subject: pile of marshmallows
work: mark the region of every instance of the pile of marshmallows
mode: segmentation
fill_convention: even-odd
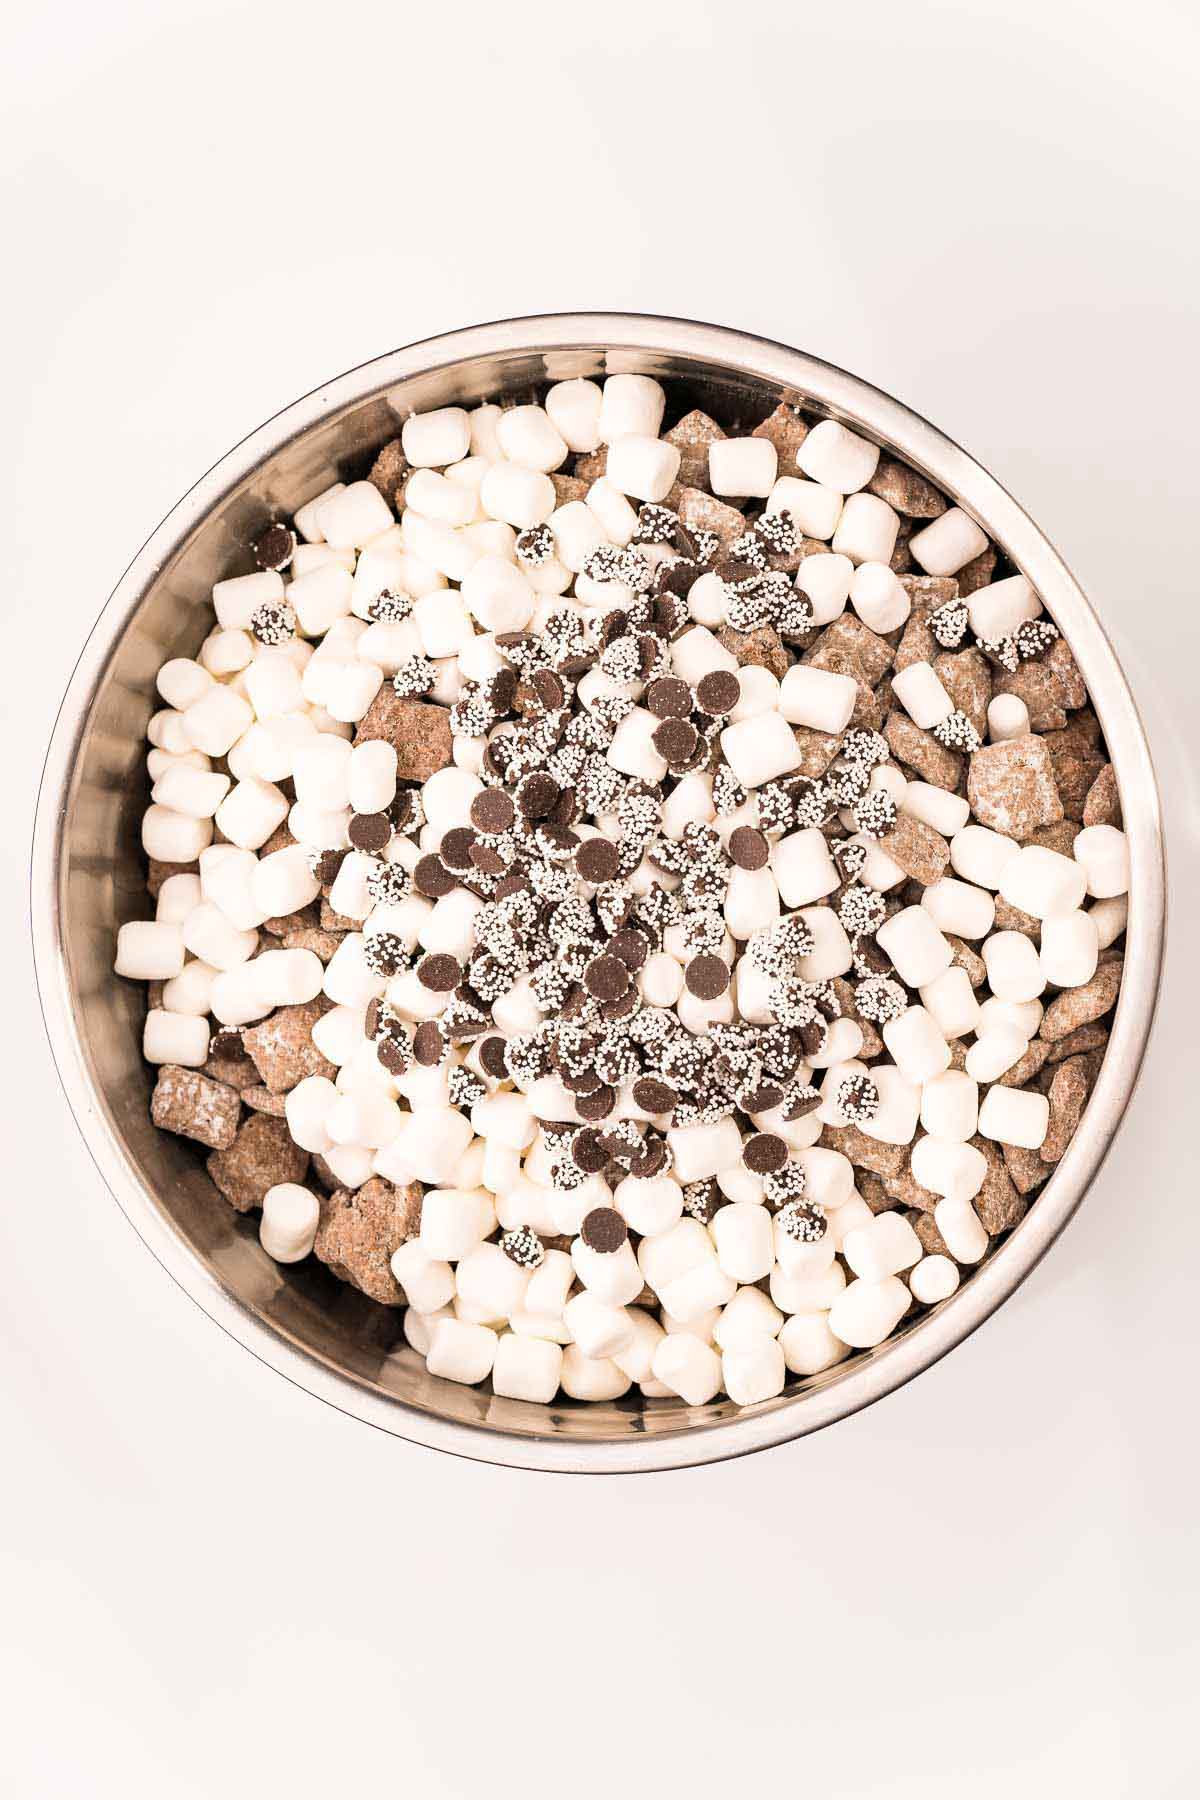
[[[407,1297],[406,1333],[433,1373],[523,1399],[614,1399],[630,1387],[700,1405],[722,1391],[747,1404],[885,1339],[911,1305],[945,1299],[960,1281],[955,1261],[927,1254],[901,1211],[871,1214],[845,1155],[816,1144],[824,1124],[841,1125],[852,1076],[868,1076],[879,1103],[861,1130],[886,1144],[912,1144],[912,1175],[940,1197],[935,1221],[957,1264],[977,1263],[989,1241],[972,1204],[988,1169],[973,1135],[1036,1150],[1048,1129],[1045,1095],[996,1085],[1038,1031],[1044,988],[1084,984],[1124,926],[1127,867],[1123,834],[1106,825],[1080,831],[1071,858],[971,823],[968,801],[881,765],[870,785],[949,838],[953,871],[879,928],[878,942],[918,1000],[881,1029],[890,1062],[860,1063],[861,1029],[840,1017],[809,1070],[822,1104],[794,1122],[775,1112],[752,1122],[785,1141],[824,1233],[794,1236],[768,1208],[735,1119],[665,1131],[672,1162],[663,1174],[554,1189],[543,1122],[577,1119],[571,1094],[553,1077],[521,1084],[480,1069],[477,1047],[455,1046],[440,1065],[389,1076],[365,1030],[366,1008],[382,997],[410,1023],[436,1017],[448,1001],[406,973],[387,982],[370,969],[363,943],[383,928],[422,950],[468,959],[478,898],[463,889],[374,907],[366,883],[378,859],[351,849],[328,896],[334,911],[357,921],[326,965],[309,949],[257,949],[262,921],[302,909],[322,892],[314,866],[321,851],[346,851],[351,814],[384,812],[397,795],[397,752],[386,742],[349,743],[384,681],[419,656],[433,662],[432,700],[447,705],[506,665],[496,634],[533,629],[566,606],[590,616],[633,601],[632,592],[582,572],[596,548],[632,542],[639,502],[662,503],[677,478],[681,451],[659,436],[666,396],[655,380],[626,374],[551,386],[542,405],[443,409],[403,421],[402,448],[411,468],[400,522],[371,483],[336,484],[300,509],[291,564],[216,584],[216,624],[194,659],[171,659],[157,676],[164,707],[149,723],[151,795],[142,837],[151,859],[199,866],[162,882],[155,920],[121,928],[116,971],[165,984],[144,1028],[147,1059],[198,1069],[208,1058],[211,1020],[237,1028],[324,993],[332,1003],[311,1034],[338,1077],[305,1079],[286,1096],[288,1128],[350,1190],[372,1177],[426,1184],[419,1234],[396,1251],[391,1266]],[[761,499],[830,549],[805,558],[795,579],[822,626],[850,607],[876,632],[903,625],[910,598],[889,567],[898,515],[865,487],[879,451],[830,420],[814,427],[796,455],[804,477],[778,476],[776,447],[765,437],[724,438],[708,449],[712,493]],[[714,823],[723,837],[758,820],[755,790],[798,769],[794,724],[843,733],[857,695],[852,678],[797,663],[783,677],[744,667],[718,642],[729,590],[705,573],[687,595],[692,624],[669,648],[674,672],[693,686],[711,670],[738,670],[742,695],[719,736],[725,760],[750,797],[735,812],[717,816],[708,773],[689,773],[667,790],[661,830],[677,839],[691,822]],[[816,982],[851,971],[853,946],[827,899],[841,881],[822,831],[808,828],[773,841],[767,867],[733,871],[722,953],[737,979],[711,1003],[683,990],[684,952],[671,936],[637,976],[648,1004],[675,1007],[689,1030],[732,1019],[767,1022],[762,979],[743,951],[785,913],[799,910],[814,941],[798,972]],[[425,782],[420,831],[393,837],[385,856],[410,868],[469,816],[486,740],[457,735],[451,764]],[[657,784],[666,773],[637,684],[614,684],[593,668],[579,684],[584,706],[615,687],[636,702],[617,729],[608,758],[620,772]],[[316,1195],[290,1183],[266,1194],[261,1241],[282,1262],[308,1254],[319,1221]],[[911,538],[912,556],[929,574],[953,574],[985,546],[977,525],[953,507]],[[995,638],[1041,612],[1029,584],[1014,576],[970,596],[971,626]],[[894,679],[895,697],[925,729],[953,709],[932,667],[917,663]],[[558,506],[550,472],[605,444],[608,469],[583,498]],[[543,1018],[525,977],[493,1006],[496,1030],[513,1036]],[[981,999],[953,958],[948,932],[980,947],[991,995]],[[685,1185],[714,1178],[726,1200],[708,1224],[684,1212]],[[482,1075],[487,1092],[464,1112],[450,1104],[448,1081],[458,1063]],[[996,894],[1041,922],[1041,944],[994,925]],[[870,837],[862,881],[884,892],[905,876]],[[994,700],[988,731],[998,739],[1029,729],[1021,701]],[[535,564],[517,559],[516,534],[547,522],[554,554]],[[406,617],[375,618],[381,592],[410,597]],[[635,894],[674,880],[647,862],[631,878]],[[283,641],[262,641],[279,607],[296,627]],[[623,1092],[609,1122],[650,1118]],[[951,1041],[973,1035],[963,1071],[951,1069]],[[617,835],[614,819],[579,823],[578,835]],[[543,1248],[536,1233],[572,1236],[571,1252]],[[296,843],[259,855],[285,821]],[[662,1310],[631,1305],[649,1284]]]

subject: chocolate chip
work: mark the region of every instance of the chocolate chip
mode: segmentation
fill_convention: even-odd
[[[748,1139],[743,1149],[743,1160],[747,1168],[758,1174],[767,1174],[779,1170],[788,1159],[787,1145],[783,1139],[769,1133],[757,1133]]]
[[[596,1207],[584,1216],[580,1230],[583,1241],[590,1249],[601,1254],[611,1254],[617,1252],[628,1239],[628,1228],[623,1216],[613,1207]]]
[[[769,846],[767,838],[757,829],[744,825],[736,828],[730,836],[728,847],[731,858],[738,867],[751,871],[756,871],[766,866],[769,858]]]
[[[506,877],[497,884],[495,891],[494,898],[498,901],[519,893],[528,893],[532,891],[530,881],[525,877],[517,874],[513,874]]]
[[[761,1084],[741,1097],[740,1102],[742,1109],[749,1114],[762,1114],[773,1110],[783,1102],[784,1090],[776,1084],[767,1082]]]
[[[562,681],[555,672],[547,668],[539,668],[531,675],[531,685],[542,706],[549,712],[558,711],[565,703],[566,692]]]
[[[346,830],[351,843],[356,849],[366,852],[376,852],[385,848],[393,835],[392,824],[386,812],[353,814]]]
[[[730,970],[726,962],[718,956],[711,954],[703,954],[692,959],[685,970],[685,983],[690,993],[708,1002],[719,998],[729,986]]]
[[[455,870],[468,870],[472,865],[471,850],[475,840],[475,833],[470,827],[453,827],[445,833],[439,846],[439,856],[448,867]]]
[[[523,815],[528,819],[541,819],[547,817],[559,796],[560,788],[552,777],[541,771],[535,771],[523,779],[518,790],[518,804]]]
[[[209,1042],[209,1052],[210,1058],[225,1060],[244,1057],[246,1053],[244,1047],[241,1030],[236,1028],[224,1028],[213,1033]]]
[[[505,1058],[505,1040],[498,1036],[488,1036],[479,1045],[479,1060],[482,1067],[489,1076],[496,1079],[505,1079],[508,1073]]]
[[[640,999],[636,987],[632,985],[618,998],[603,1002],[601,1008],[604,1019],[611,1020],[631,1016],[640,1007]]]
[[[414,1034],[413,1045],[413,1053],[418,1065],[432,1067],[441,1062],[445,1048],[441,1030],[434,1021],[427,1021],[418,1025]]]
[[[641,1150],[630,1162],[630,1174],[640,1179],[650,1179],[661,1172],[666,1165],[667,1159],[666,1146],[660,1138],[646,1140]]]
[[[581,877],[590,884],[601,885],[615,880],[619,872],[620,860],[616,846],[605,837],[597,836],[582,843],[574,855],[575,867]]]
[[[456,885],[454,876],[437,854],[427,854],[419,859],[413,872],[414,884],[420,893],[430,898],[440,898],[450,893]]]
[[[576,1104],[576,1109],[582,1119],[588,1122],[596,1122],[608,1117],[615,1105],[616,1097],[615,1090],[606,1084],[602,1084],[592,1092],[578,1097]]]
[[[265,528],[254,541],[252,551],[259,568],[263,570],[279,571],[290,565],[296,546],[296,536],[290,528],[280,523],[272,523]]]
[[[313,866],[314,877],[324,886],[331,886],[338,874],[348,852],[341,850],[323,850],[315,859]]]
[[[547,822],[561,831],[570,827],[580,814],[575,790],[572,786],[563,789],[550,812]]]
[[[472,800],[469,815],[471,823],[477,830],[492,835],[500,835],[511,827],[515,818],[515,808],[509,795],[499,788],[486,788]]]
[[[494,847],[481,840],[477,840],[471,845],[470,858],[472,866],[481,873],[494,876],[502,874],[507,866],[504,859]]]
[[[561,1071],[561,1079],[564,1086],[568,1091],[579,1095],[593,1092],[600,1084],[600,1078],[592,1067],[582,1069]]]
[[[645,702],[650,712],[659,719],[677,718],[688,719],[692,709],[692,696],[688,685],[678,677],[662,677],[651,683],[646,691]]]
[[[620,958],[629,970],[635,972],[641,969],[646,962],[649,952],[649,943],[644,933],[631,926],[617,931],[610,941],[608,948],[610,953]]]
[[[629,972],[625,963],[617,955],[605,954],[593,960],[584,971],[584,982],[590,994],[603,1001],[617,1000],[625,993],[629,983]]]
[[[699,564],[686,556],[668,564],[659,564],[655,578],[657,595],[675,595],[685,599],[703,571]]]
[[[697,687],[697,700],[704,711],[715,717],[726,715],[736,706],[741,695],[741,686],[738,677],[729,670],[714,670],[702,677]]]
[[[586,1126],[576,1131],[572,1140],[572,1157],[577,1167],[585,1173],[599,1173],[608,1165],[609,1155],[601,1140],[601,1135],[594,1127]]]
[[[439,953],[424,957],[417,968],[418,979],[425,988],[433,992],[451,992],[458,987],[461,976],[461,969],[457,959],[448,954]]]
[[[661,1114],[670,1112],[676,1103],[677,1095],[670,1085],[656,1077],[642,1077],[633,1084],[632,1096],[636,1104],[645,1111],[652,1114]]]
[[[667,718],[657,726],[652,735],[653,746],[670,766],[685,766],[694,753],[698,742],[698,732],[689,719]]]

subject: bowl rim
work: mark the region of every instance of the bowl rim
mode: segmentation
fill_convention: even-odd
[[[578,1473],[658,1471],[700,1465],[755,1452],[816,1431],[886,1396],[928,1368],[978,1328],[1032,1271],[1071,1219],[1106,1155],[1136,1085],[1157,1001],[1165,938],[1165,860],[1159,796],[1147,739],[1115,651],[1068,565],[1024,509],[980,463],[916,412],[864,380],[807,353],[756,335],[667,315],[590,312],[516,317],[440,334],[361,363],[283,408],[227,452],[177,502],[129,563],[84,643],[55,720],[40,783],[30,865],[30,911],[38,998],[59,1079],[89,1153],[107,1188],[151,1254],[207,1315],[262,1362],[315,1397],[394,1436],[462,1457],[512,1467]],[[1099,716],[1121,789],[1140,803],[1125,819],[1131,864],[1130,913],[1122,986],[1100,1075],[1072,1143],[1021,1223],[951,1298],[874,1352],[836,1367],[814,1387],[720,1421],[686,1423],[669,1432],[594,1439],[522,1432],[439,1417],[366,1385],[309,1349],[294,1344],[224,1287],[174,1226],[147,1188],[97,1099],[69,988],[62,938],[63,838],[73,762],[100,680],[127,623],[154,581],[200,523],[259,467],[307,430],[414,377],[466,359],[522,350],[539,353],[582,350],[689,356],[803,397],[890,446],[973,514],[1035,585],[1073,650]]]

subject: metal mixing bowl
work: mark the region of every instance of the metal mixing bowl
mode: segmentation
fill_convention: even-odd
[[[836,368],[776,343],[693,322],[619,313],[523,318],[449,334],[379,358],[298,401],[238,445],[182,499],[132,562],[89,636],[64,701],[48,752],[35,831],[31,898],[38,979],[49,1037],[68,1099],[100,1173],[137,1232],[184,1291],[260,1360],[345,1412],[416,1443],[496,1463],[559,1471],[614,1472],[683,1467],[754,1451],[820,1428],[889,1393],[953,1348],[1013,1292],[1064,1228],[1097,1171],[1131,1097],[1155,1007],[1164,932],[1163,848],[1158,797],[1146,739],[1112,648],[1068,568],[1020,505],[969,455],[900,403]],[[158,668],[168,656],[194,654],[208,629],[207,601],[214,579],[249,568],[246,545],[266,516],[290,512],[349,470],[360,473],[376,447],[395,434],[400,413],[519,393],[542,381],[636,370],[672,380],[676,397],[729,421],[787,398],[839,419],[908,460],[966,508],[1034,584],[1075,652],[1103,726],[1122,794],[1132,867],[1125,977],[1107,1056],[1074,1142],[1024,1220],[945,1303],[917,1317],[883,1346],[742,1411],[723,1398],[697,1409],[664,1400],[539,1407],[433,1378],[402,1340],[399,1312],[377,1308],[314,1261],[281,1268],[259,1248],[255,1219],[238,1215],[214,1192],[194,1147],[152,1128],[147,1109],[152,1077],[139,1052],[145,990],[111,974],[116,927],[148,911],[138,829],[146,797],[144,738]]]

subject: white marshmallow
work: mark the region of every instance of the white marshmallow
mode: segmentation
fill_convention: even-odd
[[[889,1336],[906,1312],[911,1302],[910,1290],[897,1276],[890,1276],[880,1282],[852,1281],[829,1308],[828,1325],[833,1335],[852,1348],[873,1348]]]
[[[668,1174],[650,1178],[627,1177],[618,1184],[613,1195],[613,1204],[622,1214],[632,1229],[644,1237],[656,1236],[670,1229],[682,1217],[683,1193],[678,1181]]]
[[[501,1396],[546,1404],[553,1400],[559,1388],[564,1353],[561,1346],[542,1338],[506,1332],[500,1336],[496,1348],[491,1372],[493,1393]]]
[[[901,1072],[910,1083],[917,1085],[930,1081],[949,1067],[951,1055],[948,1043],[930,1014],[921,1006],[910,1006],[899,1017],[884,1024],[880,1031],[885,1044]]]
[[[1085,873],[1087,894],[1099,899],[1109,899],[1126,895],[1129,885],[1129,859],[1127,839],[1124,831],[1108,823],[1083,828],[1077,835],[1073,847],[1074,857]]]
[[[135,980],[166,980],[180,975],[185,965],[185,948],[182,926],[174,922],[142,920],[127,922],[118,929],[114,969],[117,974]]]
[[[287,1093],[285,1100],[285,1115],[291,1136],[300,1148],[319,1154],[329,1150],[333,1141],[326,1128],[326,1122],[339,1097],[334,1084],[325,1077],[313,1076],[305,1078]]]
[[[740,675],[737,659],[706,626],[697,625],[684,632],[671,646],[671,655],[674,672],[694,688],[706,673],[717,670],[724,670]]]
[[[870,1075],[879,1096],[879,1104],[873,1117],[861,1127],[864,1133],[879,1142],[903,1144],[911,1142],[916,1132],[921,1090],[900,1069],[888,1064],[875,1063],[871,1066]]]
[[[626,1309],[612,1306],[587,1289],[566,1302],[562,1314],[563,1322],[583,1355],[593,1359],[608,1359],[633,1343],[634,1330]]]
[[[969,802],[964,798],[924,782],[909,780],[899,801],[900,809],[930,826],[948,839],[962,831],[970,817]]]
[[[547,391],[544,404],[548,416],[571,452],[589,453],[599,448],[602,393],[596,382],[584,379],[570,379],[552,385]]]
[[[167,878],[161,885],[157,896],[155,918],[157,923],[180,924],[203,897],[199,877],[189,872],[183,872]]]
[[[651,741],[660,721],[645,708],[636,705],[618,724],[605,758],[614,769],[653,785],[665,780],[669,767]]]
[[[846,1288],[847,1280],[844,1268],[840,1262],[834,1262],[824,1269],[813,1273],[804,1270],[796,1274],[787,1272],[782,1262],[771,1273],[769,1285],[772,1301],[786,1314],[808,1314],[826,1311]],[[791,1241],[780,1238],[780,1247]]]
[[[1089,915],[1096,925],[1099,936],[1099,948],[1103,950],[1111,946],[1126,929],[1128,916],[1128,901],[1125,895],[1099,901],[1089,909]]]
[[[238,675],[251,664],[255,656],[255,639],[245,630],[218,630],[211,634],[200,649],[199,659],[205,670],[215,677],[222,678]]]
[[[657,1345],[651,1366],[654,1378],[680,1397],[689,1406],[703,1406],[721,1390],[723,1375],[721,1358],[711,1347],[690,1333],[667,1333]]]
[[[724,727],[720,735],[721,749],[737,780],[746,788],[753,789],[793,771],[800,767],[800,752],[786,718],[779,712],[772,711]],[[781,694],[783,700],[792,670],[785,680]]]
[[[156,688],[168,707],[182,711],[202,697],[213,685],[213,676],[194,660],[186,658],[172,658],[163,665],[156,678]]]
[[[661,427],[666,401],[665,391],[659,382],[646,375],[619,373],[608,376],[604,383],[598,418],[599,441],[611,445],[615,439],[631,434],[657,437]]]
[[[1038,618],[1042,610],[1041,602],[1029,581],[1020,574],[980,587],[966,597],[970,629],[980,638],[994,640],[1015,633],[1022,623]]]
[[[488,1320],[504,1320],[523,1307],[530,1271],[513,1262],[498,1243],[484,1242],[470,1249],[458,1262],[455,1279],[457,1293],[465,1302],[481,1311]]]
[[[321,991],[325,967],[313,951],[301,948],[287,949],[267,950],[256,959],[255,969],[261,995],[275,1007],[303,1004],[316,998]]]
[[[784,1324],[784,1315],[760,1288],[753,1286],[742,1286],[722,1310],[713,1331],[713,1341],[722,1350],[748,1348],[762,1339],[776,1337]]]
[[[909,549],[914,559],[927,574],[938,576],[952,576],[987,548],[986,533],[960,508],[952,507],[910,538]]]
[[[418,1239],[413,1238],[400,1245],[390,1258],[391,1273],[402,1287],[409,1305],[422,1313],[433,1313],[453,1301],[456,1289],[454,1272],[449,1263],[430,1258]]]
[[[190,745],[210,756],[224,756],[253,722],[254,714],[250,704],[230,688],[216,685],[183,712],[183,726]]]
[[[950,848],[951,864],[957,874],[970,883],[992,890],[999,889],[1004,871],[1022,848],[1012,839],[987,827],[970,824],[965,826],[951,839]]]
[[[958,1195],[973,1198],[980,1190],[987,1174],[987,1159],[977,1147],[970,1143],[926,1135],[917,1140],[911,1154],[911,1170],[915,1179],[931,1191],[945,1196]]]
[[[795,579],[795,587],[807,596],[811,603],[814,626],[830,624],[845,612],[855,566],[847,556],[830,552],[808,554],[801,560]]]
[[[833,1210],[845,1204],[854,1192],[854,1171],[849,1159],[840,1152],[819,1146],[797,1150],[796,1159],[804,1170],[806,1197],[823,1208]]]
[[[1042,972],[1047,983],[1063,988],[1078,987],[1090,981],[1097,968],[1099,952],[1099,933],[1091,915],[1081,911],[1052,916],[1043,922],[1039,953]]]
[[[849,1232],[844,1241],[842,1253],[853,1274],[861,1279],[878,1282],[913,1266],[923,1256],[920,1241],[912,1227],[899,1211],[884,1211],[871,1218],[870,1222]]]
[[[838,491],[795,477],[783,476],[776,481],[768,497],[765,511],[770,512],[789,511],[798,529],[805,537],[826,541],[832,537],[842,509],[844,496]]]
[[[729,1397],[738,1405],[753,1405],[774,1397],[782,1392],[786,1381],[786,1365],[783,1349],[775,1339],[764,1337],[750,1345],[726,1350],[722,1357],[722,1380]]]
[[[395,748],[386,739],[363,742],[352,750],[347,769],[348,798],[352,809],[359,813],[375,813],[385,811],[396,797],[398,760]]]
[[[974,1135],[977,1125],[979,1096],[978,1083],[967,1074],[953,1069],[947,1069],[926,1082],[922,1090],[920,1118],[925,1130],[931,1137],[966,1143]]]
[[[170,768],[154,783],[151,796],[154,803],[194,819],[212,819],[230,787],[229,775],[177,765]]]
[[[992,742],[1000,742],[1028,734],[1031,728],[1030,714],[1027,705],[1019,696],[1011,694],[999,694],[990,701],[987,708],[987,735]]]
[[[676,1127],[667,1132],[667,1141],[673,1155],[675,1176],[682,1183],[706,1179],[736,1164],[741,1158],[741,1136],[736,1123],[731,1117],[712,1124]]]
[[[796,831],[778,840],[772,847],[770,862],[783,904],[789,908],[797,908],[822,899],[836,890],[841,880],[829,852],[828,842],[822,831],[814,827]]]
[[[212,601],[218,624],[225,630],[248,630],[254,613],[262,604],[282,601],[285,591],[284,582],[277,571],[259,571],[249,575],[227,579],[215,584],[212,591]]]
[[[571,1398],[596,1402],[617,1400],[628,1391],[631,1383],[611,1358],[587,1358],[575,1343],[564,1348],[560,1380],[563,1391]]]
[[[641,1382],[650,1379],[654,1355],[660,1342],[666,1334],[660,1323],[645,1308],[635,1307],[628,1311],[633,1334],[632,1341],[611,1359],[629,1379]]]
[[[956,1291],[959,1285],[959,1274],[956,1266],[950,1258],[939,1254],[924,1256],[908,1275],[908,1284],[913,1297],[919,1302],[926,1305],[934,1305],[946,1299]]]
[[[781,683],[780,710],[785,720],[836,735],[843,733],[849,724],[858,696],[857,684],[852,677],[805,664],[793,664]]]
[[[983,888],[949,877],[944,877],[924,888],[921,903],[940,930],[965,939],[981,939],[991,931],[995,920],[995,902],[990,892]]]
[[[580,1236],[572,1243],[571,1256],[572,1267],[584,1286],[600,1300],[611,1306],[623,1308],[637,1298],[644,1285],[642,1273],[631,1245],[627,1239],[616,1252],[598,1252],[589,1247]]]
[[[700,576],[690,587],[687,598],[688,613],[696,622],[706,627],[719,626],[726,621],[728,596],[726,585],[718,575],[710,571]]]
[[[302,844],[293,844],[260,859],[253,870],[252,895],[255,906],[262,908],[262,917],[288,916],[319,896],[320,884],[310,868],[308,852]]]
[[[876,935],[878,944],[893,963],[902,981],[911,987],[920,987],[931,982],[952,964],[952,950],[943,935],[924,908],[911,906],[901,910],[881,926]]]
[[[997,1080],[1018,1062],[1027,1049],[1029,1040],[1020,1030],[1008,1025],[997,1025],[982,1030],[975,1043],[970,1046],[965,1057],[966,1073],[978,1083],[987,1083]]]
[[[1046,919],[1056,914],[1071,912],[1082,906],[1087,888],[1086,872],[1080,863],[1049,848],[1037,845],[1024,845],[1004,866],[999,885],[999,893],[1011,905],[1038,919]]]
[[[426,1361],[429,1373],[467,1385],[473,1385],[486,1379],[494,1364],[499,1341],[497,1333],[483,1325],[464,1322],[457,1318],[441,1318],[434,1328]]]
[[[957,1262],[972,1265],[980,1261],[986,1252],[988,1245],[988,1234],[978,1217],[969,1197],[956,1194],[941,1199],[934,1210],[934,1221],[948,1249]]]
[[[495,1209],[490,1197],[481,1189],[463,1190],[431,1187],[423,1197],[419,1240],[427,1255],[436,1260],[458,1262],[486,1239],[495,1227]]]
[[[503,521],[518,531],[528,529],[549,519],[555,508],[557,495],[549,475],[506,463],[497,463],[492,466],[484,477],[480,490],[480,502],[489,517]]]
[[[979,1035],[1002,1028],[1010,1029],[1027,1042],[1035,1036],[1039,1029],[1044,1012],[1044,1005],[1037,999],[1022,1003],[1010,1002],[991,996],[980,1004],[979,1015]]]
[[[328,632],[335,622],[350,617],[353,594],[353,579],[348,571],[335,564],[327,563],[292,581],[286,594],[295,611],[300,630],[308,637],[317,638]]]
[[[862,561],[854,572],[849,591],[850,604],[864,624],[880,635],[899,629],[911,614],[911,600],[907,591],[888,564],[878,561]]]
[[[993,1086],[988,1091],[980,1108],[979,1121],[979,1134],[992,1140],[1031,1150],[1039,1150],[1045,1139],[1049,1121],[1049,1099],[1035,1090]]]
[[[859,492],[847,496],[832,539],[832,547],[835,552],[849,556],[854,563],[873,562],[888,564],[894,552],[899,530],[899,515],[883,500],[872,494]]]
[[[216,810],[216,824],[230,842],[243,849],[254,850],[261,848],[287,816],[290,809],[286,796],[274,784],[250,776],[236,785]]]
[[[1044,991],[1045,981],[1036,947],[1022,932],[1001,931],[995,933],[982,944],[982,952],[992,993],[998,998],[1019,1002],[1034,1000]]]
[[[828,906],[798,908],[800,916],[808,926],[814,938],[814,950],[798,958],[797,967],[801,979],[807,981],[831,980],[846,973],[853,965],[853,951],[849,938],[836,914]]]
[[[957,965],[953,965],[929,983],[923,984],[918,990],[921,1003],[948,1040],[958,1039],[979,1029],[981,1010],[966,971]]]
[[[631,433],[609,441],[606,469],[607,479],[621,492],[641,501],[659,503],[665,499],[677,477],[681,459],[679,448],[657,437]]]
[[[525,468],[547,473],[560,467],[569,453],[568,446],[544,408],[539,405],[521,405],[504,410],[496,426],[496,435],[503,454],[512,463]]]
[[[848,1347],[830,1331],[826,1311],[795,1315],[787,1319],[778,1339],[789,1371],[802,1376],[815,1375],[834,1365],[848,1354]]]
[[[605,537],[611,543],[623,547],[631,542],[638,528],[638,515],[628,499],[607,478],[599,478],[589,488],[585,501],[588,511],[593,514]]]
[[[925,661],[917,661],[892,676],[893,691],[915,724],[923,730],[928,730],[948,717],[954,709],[954,703],[931,664]]]
[[[713,493],[719,496],[768,497],[777,478],[778,455],[776,447],[769,438],[748,436],[736,438],[723,438],[708,445],[709,482]]]
[[[796,465],[814,480],[849,495],[865,487],[875,473],[880,453],[878,447],[833,419],[824,419],[810,430],[795,456]]]
[[[404,421],[401,433],[403,454],[414,468],[431,467],[443,468],[466,457],[471,444],[471,428],[469,416],[463,408],[450,407],[412,415]]]
[[[275,1261],[287,1264],[303,1260],[311,1252],[320,1220],[320,1209],[317,1197],[308,1189],[298,1184],[284,1183],[272,1186],[264,1195],[259,1233],[261,1245]]]
[[[189,1012],[152,1008],[147,1013],[143,1031],[142,1049],[145,1060],[154,1065],[170,1064],[186,1067],[202,1067],[208,1056],[210,1029],[206,1018]]]
[[[255,963],[247,962],[218,973],[214,978],[210,992],[210,1010],[220,1024],[229,1027],[246,1025],[264,1018],[272,1009],[270,1001],[264,998],[260,990]]]
[[[240,930],[233,926],[216,905],[203,900],[189,915],[182,925],[183,944],[189,952],[220,971],[230,970],[247,961],[258,946],[258,932],[252,929]]]
[[[748,1201],[738,1201],[722,1207],[716,1214],[710,1227],[717,1250],[717,1258],[723,1272],[739,1283],[753,1283],[769,1274],[774,1261],[772,1216],[764,1205]]]
[[[472,485],[461,479],[451,480],[431,469],[418,469],[412,473],[405,485],[404,500],[406,507],[451,527],[464,527],[475,519],[478,500],[478,483]],[[479,468],[480,483],[489,464],[482,462]],[[453,465],[460,469],[469,465]]]

